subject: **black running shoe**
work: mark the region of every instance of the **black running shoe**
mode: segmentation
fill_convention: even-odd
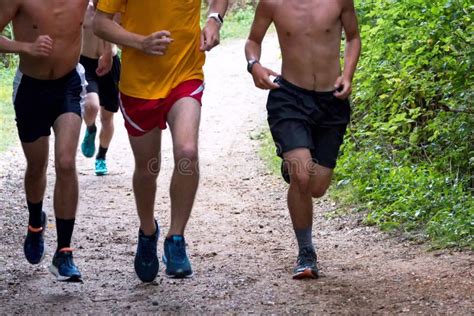
[[[297,266],[294,268],[293,279],[307,279],[305,278],[315,279],[319,277],[319,271],[317,265],[317,257],[314,249],[310,247],[306,247],[301,249],[298,256],[297,261]]]
[[[27,260],[30,264],[39,264],[44,257],[45,252],[44,237],[47,222],[47,218],[46,213],[42,210],[41,217],[41,228],[34,228],[28,225],[28,229],[24,244],[24,253]]]
[[[156,233],[152,236],[146,236],[140,228],[139,232],[137,250],[134,263],[135,270],[137,275],[142,282],[152,282],[156,277],[158,273],[159,267],[159,261],[157,255],[157,244],[159,236],[159,227],[157,222],[155,220],[156,229]]]

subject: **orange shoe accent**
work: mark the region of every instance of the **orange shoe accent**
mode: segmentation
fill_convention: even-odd
[[[66,247],[61,249],[60,248],[59,252],[70,252],[74,251],[74,249],[69,247]]]
[[[29,224],[28,229],[29,231],[34,233],[38,233],[42,231],[43,231],[43,227],[37,228],[35,228],[30,225]]]
[[[318,277],[318,275],[313,273],[313,271],[309,268],[308,268],[303,271],[295,274],[293,275],[293,279],[298,279],[296,280],[305,279],[317,279]]]

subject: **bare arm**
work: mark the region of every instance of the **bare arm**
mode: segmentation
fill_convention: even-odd
[[[251,30],[245,46],[245,53],[247,61],[254,60],[259,61],[261,57],[261,52],[262,48],[261,45],[267,31],[273,20],[272,16],[273,14],[273,5],[271,0],[269,1],[261,0],[257,7]],[[259,88],[264,89],[274,89],[280,87],[273,82],[269,79],[269,75],[278,76],[278,74],[271,70],[264,67],[259,63],[255,63],[252,69],[252,74],[255,85]]]
[[[96,35],[109,42],[143,51],[145,53],[155,55],[164,55],[169,44],[173,41],[168,31],[161,31],[153,33],[147,36],[133,33],[126,30],[120,25],[113,21],[114,15],[99,10],[98,9],[93,21],[93,28]]]
[[[342,90],[334,94],[339,98],[347,99],[352,91],[352,82],[360,55],[361,49],[361,40],[358,28],[357,18],[354,6],[353,0],[343,0],[344,2],[343,10],[341,16],[341,20],[346,37],[344,64],[343,74],[338,80],[335,85],[336,89],[342,88]]]
[[[20,53],[29,54],[33,56],[47,56],[51,54],[53,41],[48,35],[43,35],[38,37],[34,43],[23,42],[9,39],[4,36],[0,36],[0,53]],[[17,14],[20,8],[20,1],[16,0],[0,0],[0,31],[2,33],[7,24],[13,20]]]
[[[206,24],[202,30],[201,35],[201,40],[200,51],[209,51],[220,43],[220,30],[221,26],[216,20],[211,18],[207,20]],[[228,7],[228,0],[209,0],[209,12],[215,13],[219,13],[221,17],[224,17]]]

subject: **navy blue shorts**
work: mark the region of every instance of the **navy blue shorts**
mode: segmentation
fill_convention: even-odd
[[[84,69],[79,63],[75,69],[63,77],[55,80],[39,80],[23,74],[18,70],[14,82],[13,102],[15,110],[17,126],[20,140],[25,143],[31,143],[42,137],[51,135],[51,128],[59,116],[66,113],[75,113],[81,117],[85,99],[87,82],[85,81]]]
[[[93,59],[83,56],[80,57],[80,62],[85,69],[85,73],[88,84],[87,89],[87,93],[97,93],[100,101],[100,105],[110,112],[116,113],[119,108],[119,89],[118,85],[120,76],[121,66],[118,56],[113,56],[113,62],[111,71],[104,76],[100,77],[95,73],[98,66],[98,59]]]
[[[270,91],[267,104],[268,120],[273,139],[277,148],[277,154],[282,158],[284,153],[299,148],[308,148],[314,161],[320,165],[331,169],[335,168],[338,154],[350,117],[351,110],[349,101],[336,98],[332,92],[318,92],[306,90],[296,86],[280,77],[274,81],[279,84],[280,88]]]

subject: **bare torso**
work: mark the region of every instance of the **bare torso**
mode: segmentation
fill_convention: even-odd
[[[282,76],[289,81],[305,89],[319,91],[329,91],[334,90],[334,84],[341,73],[340,56],[342,25],[341,19],[342,5],[340,0],[269,0],[274,2],[273,20],[277,30],[282,53]]]
[[[13,27],[16,41],[29,42],[34,42],[41,35],[49,35],[53,41],[53,52],[47,57],[35,57],[25,54],[20,54],[20,70],[25,74],[34,78],[48,80],[60,78],[74,69],[77,65],[81,49],[82,33],[81,35],[84,14],[89,0],[23,0],[17,14],[13,20]]]
[[[92,3],[89,3],[84,19],[83,32],[82,55],[90,58],[97,59],[103,54],[104,50],[104,41],[96,36],[93,31],[93,20],[96,11]],[[113,55],[116,55],[117,49],[115,45],[113,45]]]

